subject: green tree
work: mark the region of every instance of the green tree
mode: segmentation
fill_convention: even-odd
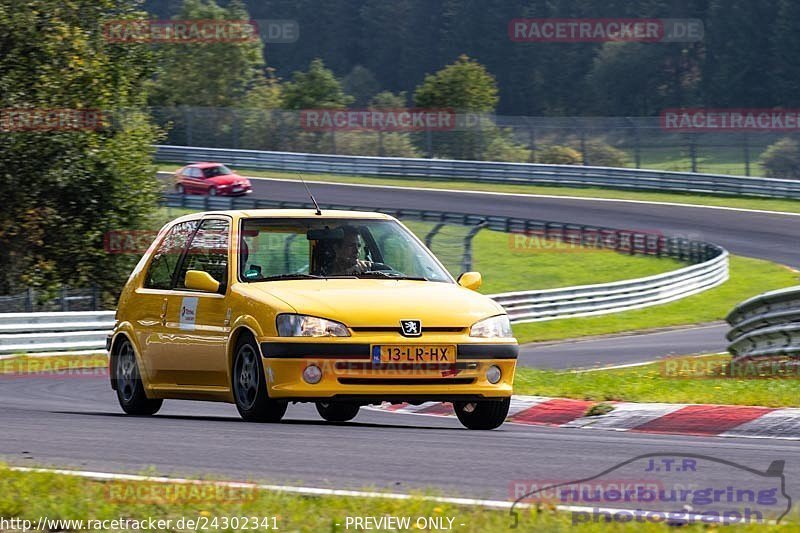
[[[297,71],[293,73],[291,82],[286,83],[284,87],[284,100],[287,108],[296,110],[320,108],[344,108],[353,101],[352,97],[345,94],[341,82],[337,79],[332,71],[326,68],[322,59],[316,58],[310,64],[307,72]]]
[[[487,156],[496,159],[511,153],[516,160],[526,157],[519,146],[514,145],[507,133],[497,128],[492,119],[483,115],[493,112],[498,100],[498,90],[495,78],[478,62],[462,55],[453,63],[434,74],[426,76],[424,81],[414,92],[414,101],[418,107],[432,109],[454,109],[459,116],[454,130],[431,132],[416,136],[418,144],[426,143],[430,139],[434,154],[438,156],[459,159],[481,159]],[[477,115],[479,120],[467,119]]]
[[[264,62],[261,41],[256,40],[244,42],[205,42],[165,43],[159,45],[161,69],[155,81],[150,99],[151,106],[164,106],[231,107],[253,87],[263,79]],[[249,20],[250,16],[240,0],[234,0],[224,9],[211,0],[185,0],[180,13],[172,18],[184,20]]]
[[[353,104],[357,107],[363,107],[367,105],[371,98],[379,92],[380,86],[375,77],[370,70],[360,65],[356,65],[342,81],[344,91],[353,97]]]
[[[236,106],[249,90],[263,82],[264,61],[261,41],[256,40],[241,42],[212,41],[208,42],[165,43],[156,45],[161,68],[151,88],[149,101],[161,123],[169,125],[169,143],[213,146],[238,145],[238,125],[230,108]],[[221,7],[212,0],[185,0],[179,13],[172,18],[182,20],[249,20],[250,16],[240,0],[234,0],[226,7]]]
[[[441,108],[450,107],[462,112],[492,112],[498,102],[498,91],[496,79],[478,62],[462,55],[453,63],[434,74],[426,76],[423,83],[417,88],[414,94],[414,101],[419,107],[428,108]]]
[[[4,205],[0,212],[0,293],[16,292],[29,285],[50,292],[63,285],[77,286],[98,285],[105,289],[109,301],[115,297],[137,257],[104,252],[104,236],[109,231],[143,227],[156,207],[160,189],[151,160],[151,145],[156,139],[156,131],[141,110],[146,102],[143,87],[153,72],[153,57],[147,46],[108,43],[102,29],[109,19],[141,17],[127,0],[75,0],[59,3],[46,0],[29,0],[24,6],[14,0],[0,0],[0,109],[23,109],[30,112],[54,109],[100,110],[99,127],[70,132],[58,127],[34,131],[8,126],[0,137],[0,196]]]
[[[290,136],[286,134],[291,122],[287,124],[287,115],[284,111],[283,87],[278,79],[273,76],[271,69],[267,69],[270,75],[247,93],[240,103],[239,108],[236,112],[242,129],[241,140],[241,146],[246,149],[267,150],[286,150],[291,149]]]

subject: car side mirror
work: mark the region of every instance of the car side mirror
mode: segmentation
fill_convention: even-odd
[[[213,293],[217,293],[220,287],[220,283],[214,279],[211,275],[204,271],[188,270],[185,275],[184,285],[187,289]]]
[[[481,287],[482,281],[482,275],[478,272],[466,272],[459,275],[457,282],[461,286],[472,290],[476,290]]]

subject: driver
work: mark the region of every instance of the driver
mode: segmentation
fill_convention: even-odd
[[[333,246],[334,258],[329,273],[331,275],[357,275],[370,270],[373,267],[371,262],[359,259],[359,232],[354,226],[342,226],[343,236],[341,240],[334,241]]]

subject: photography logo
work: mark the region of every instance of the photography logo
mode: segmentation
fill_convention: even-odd
[[[785,460],[775,460],[763,471],[723,459],[698,454],[673,452],[644,454],[622,462],[595,475],[574,480],[548,483],[532,482],[528,484],[530,491],[518,490],[526,484],[518,480],[512,483],[511,529],[519,526],[518,506],[526,504],[537,505],[546,503],[570,514],[573,525],[590,524],[626,523],[630,522],[673,525],[714,524],[719,525],[779,523],[791,510],[792,500],[787,492],[784,472]]]

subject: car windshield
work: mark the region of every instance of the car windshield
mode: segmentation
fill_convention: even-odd
[[[224,165],[217,165],[219,166],[208,167],[203,169],[203,174],[205,178],[210,178],[224,175],[228,175],[234,173],[229,168]]]
[[[348,277],[355,278],[404,279],[453,283],[452,278],[426,248],[403,226],[395,221],[376,219],[330,219],[308,218],[304,219],[247,219],[242,222],[239,255],[240,279],[246,282],[268,281],[281,279],[326,278]]]

